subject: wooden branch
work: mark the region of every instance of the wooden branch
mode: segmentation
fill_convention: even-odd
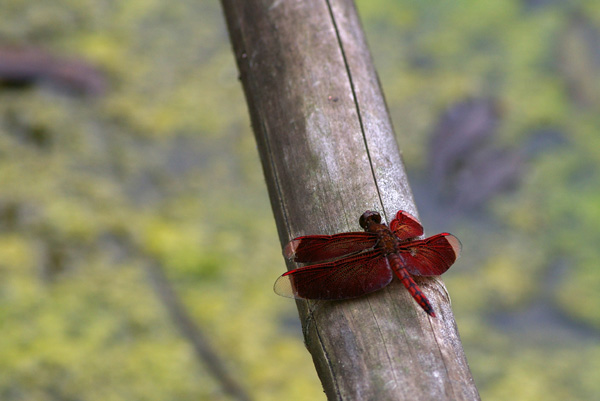
[[[27,86],[35,84],[49,84],[54,87],[73,94],[82,94],[94,96],[105,94],[107,84],[105,77],[95,66],[79,58],[68,58],[55,55],[40,48],[32,47],[26,47],[4,46],[0,45],[0,85],[16,87]]]
[[[367,209],[380,211],[388,222],[399,208],[417,214],[387,110],[354,5],[351,0],[222,0],[232,43],[247,101],[282,246],[294,236],[360,230],[357,219]],[[309,302],[298,301],[298,308],[305,332],[305,340],[329,400],[479,400],[462,348],[444,285],[439,279],[423,279],[418,282],[434,306],[438,318],[428,318],[397,280],[383,290],[354,300],[320,303],[312,317],[307,320]],[[272,302],[286,302],[275,297]]]
[[[210,344],[207,337],[198,324],[194,322],[169,282],[161,266],[149,256],[146,261],[147,272],[159,299],[165,308],[172,320],[174,324],[180,332],[191,344],[199,361],[205,366],[207,370],[215,379],[222,389],[232,400],[241,401],[252,401],[251,397],[237,380],[227,369],[224,362]]]

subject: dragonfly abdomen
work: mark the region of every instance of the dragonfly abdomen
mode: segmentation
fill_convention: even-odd
[[[401,257],[396,254],[390,254],[388,256],[392,269],[411,295],[416,301],[430,316],[435,317],[435,313],[429,301],[412,277],[403,266]]]

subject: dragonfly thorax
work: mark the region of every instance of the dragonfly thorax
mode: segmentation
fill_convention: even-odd
[[[386,255],[392,254],[397,252],[396,247],[397,249],[398,240],[395,236],[389,229],[387,226],[380,224],[370,226],[373,230],[369,230],[374,233],[378,235],[377,247],[383,250]]]

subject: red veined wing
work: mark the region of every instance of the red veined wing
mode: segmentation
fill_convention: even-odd
[[[350,232],[331,235],[312,235],[299,237],[292,240],[288,243],[284,249],[284,256],[289,259],[302,263],[318,262],[338,258],[353,253],[374,247],[377,241],[377,235],[369,232]]]
[[[410,273],[414,275],[428,276],[439,275],[447,271],[450,267],[460,255],[461,245],[460,241],[454,236],[448,233],[443,233],[421,240],[412,241],[402,245],[399,250],[399,254],[404,262],[404,268]]]
[[[285,273],[277,279],[274,285],[274,291],[279,295],[292,298],[329,300],[337,300],[357,297],[375,291],[384,287],[392,280],[393,274],[386,259],[379,249],[374,249],[334,261],[299,268]]]
[[[390,230],[394,232],[399,239],[404,240],[421,236],[423,233],[423,227],[415,217],[404,211],[400,210],[390,224]]]

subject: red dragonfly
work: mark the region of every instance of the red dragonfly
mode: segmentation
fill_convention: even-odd
[[[425,239],[416,239],[423,234],[423,228],[416,218],[404,211],[399,211],[389,225],[381,224],[381,217],[379,213],[367,210],[360,218],[359,223],[365,232],[350,232],[331,235],[311,235],[298,237],[290,241],[284,249],[285,257],[296,262],[312,264],[286,272],[278,278],[274,285],[274,291],[280,295],[292,298],[324,300],[337,300],[353,298],[381,289],[390,283],[395,273],[419,305],[430,315],[435,317],[435,313],[429,301],[410,275],[431,276],[439,275],[447,271],[459,256],[462,244],[456,237],[448,233],[441,233]]]

